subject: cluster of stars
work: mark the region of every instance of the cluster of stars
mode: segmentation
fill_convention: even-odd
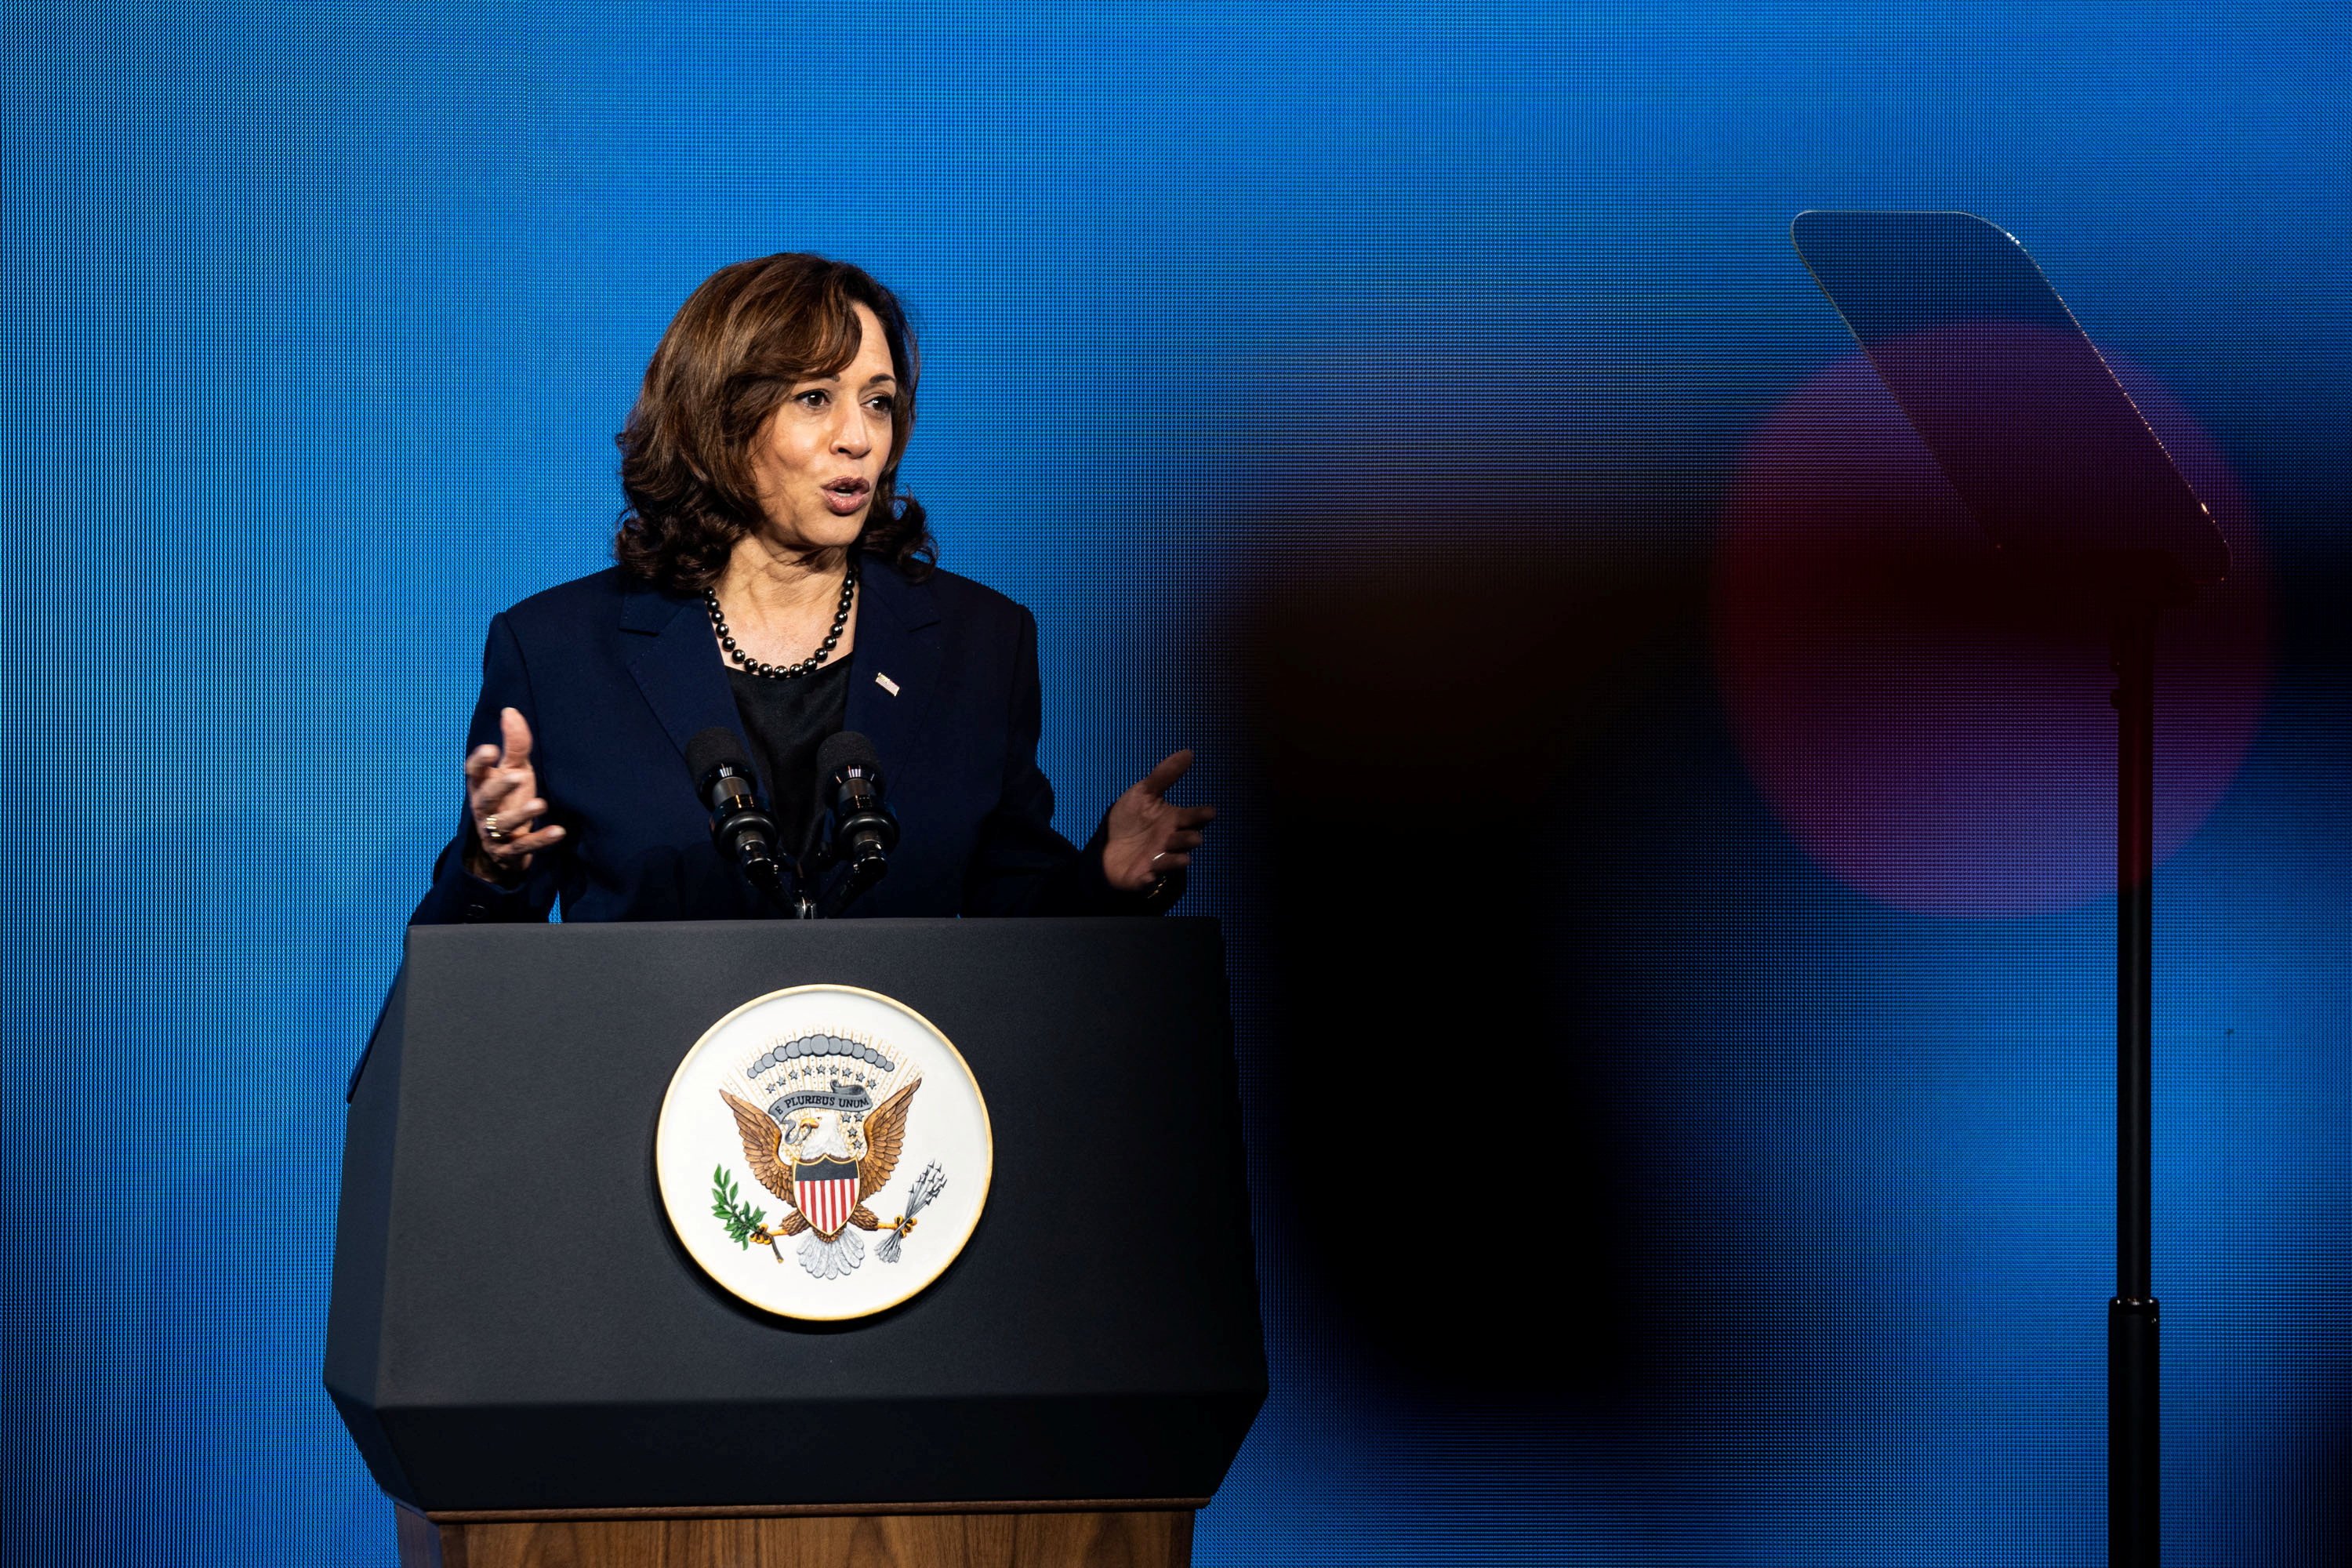
[[[814,1032],[775,1040],[744,1068],[744,1075],[762,1094],[772,1097],[795,1089],[828,1086],[865,1088],[869,1094],[896,1070],[896,1065],[867,1038],[828,1032]]]
[[[882,1081],[881,1076],[857,1068],[843,1069],[814,1062],[805,1065],[793,1065],[772,1078],[757,1081],[761,1093],[772,1095],[804,1082],[813,1087],[819,1084],[837,1085],[845,1089],[854,1085],[866,1088],[870,1091]]]

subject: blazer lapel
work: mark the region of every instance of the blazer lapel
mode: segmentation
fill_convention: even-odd
[[[622,651],[633,676],[665,730],[683,756],[691,739],[708,728],[721,727],[742,742],[742,726],[705,616],[698,611],[698,601],[676,598],[647,587],[635,587],[623,598],[622,629]]]
[[[860,599],[845,728],[866,735],[873,743],[895,795],[902,780],[919,772],[923,752],[923,722],[936,694],[942,656],[940,616],[930,584],[909,583],[887,563],[867,555],[861,565]]]

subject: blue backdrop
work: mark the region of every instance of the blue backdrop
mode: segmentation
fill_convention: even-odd
[[[916,307],[929,363],[907,482],[929,505],[947,563],[1030,604],[1045,626],[1045,754],[1073,837],[1167,748],[1203,750],[1198,795],[1226,808],[1187,906],[1229,921],[1275,1392],[1198,1542],[1200,1562],[2094,1563],[2104,1550],[2103,1304],[2111,1286],[2110,902],[2060,877],[2050,898],[1937,900],[1935,844],[1835,848],[1856,801],[1773,760],[1826,754],[1803,714],[1757,717],[1717,541],[1804,526],[1739,500],[1853,347],[1785,238],[1804,207],[1967,207],[2022,237],[2089,331],[2205,441],[2248,556],[2221,675],[2243,744],[2182,709],[2166,735],[2219,782],[2185,813],[2158,890],[2157,1266],[2167,1334],[2166,1521],[2175,1562],[2322,1563],[2352,1548],[2352,1179],[2345,1052],[2347,482],[2352,482],[2352,33],[2337,8],[2166,5],[1065,7],[75,5],[26,3],[5,20],[6,805],[0,1014],[5,1163],[5,1559],[20,1563],[390,1563],[392,1524],[318,1385],[345,1079],[447,824],[484,623],[509,602],[603,564],[618,503],[612,438],[669,313],[718,265],[782,248],[856,258]],[[1484,1020],[1499,1139],[1515,1081],[1564,1073],[1598,1152],[1431,1237],[1383,1232],[1367,1173],[1294,1086],[1354,1067],[1364,1041],[1328,1022],[1334,979],[1444,1016],[1479,921],[1417,837],[1414,781],[1454,746],[1507,774],[1522,877],[1559,890],[1514,927],[1517,1005]],[[2008,678],[1978,671],[1961,691],[1998,711]],[[1909,867],[1906,899],[1867,874],[1874,854]],[[1366,1258],[1394,1275],[1387,1306],[1367,1304]],[[1970,813],[1968,759],[1937,755]]]

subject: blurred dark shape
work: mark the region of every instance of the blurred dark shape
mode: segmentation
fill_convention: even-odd
[[[2115,726],[2105,612],[2075,578],[2022,569],[1972,517],[1868,363],[1857,355],[1832,365],[1796,391],[1756,432],[1727,497],[1715,559],[1714,629],[1718,679],[1752,777],[1789,832],[1825,869],[1859,891],[1899,908],[1934,913],[1989,915],[2057,910],[2113,891]],[[2215,444],[2153,379],[2118,361],[2129,392],[2228,532],[2236,560],[2229,579],[2158,621],[2156,849],[2159,863],[2189,838],[2226,792],[2259,724],[2270,667],[2269,574],[2252,511]]]
[[[1713,1321],[1740,1294],[1761,1246],[1734,1215],[1660,1218],[1679,1161],[1655,1136],[1656,1068],[1624,1008],[1649,961],[1626,910],[1648,901],[1660,834],[1722,834],[1731,854],[1759,824],[1675,821],[1692,775],[1723,776],[1731,763],[1705,660],[1708,545],[1745,433],[1786,384],[1785,372],[1662,364],[1560,332],[1557,321],[1499,345],[1389,343],[1283,355],[1233,379],[1268,390],[1234,419],[1234,523],[1252,541],[1222,685],[1247,696],[1253,777],[1249,903],[1263,913],[1274,1009],[1272,1127],[1256,1175],[1284,1217],[1276,1245],[1299,1260],[1346,1365],[1378,1376],[1419,1412],[1600,1426],[1612,1441],[1682,1443],[1691,1408],[1771,1385],[1755,1363],[1771,1349],[1745,1333],[1693,1335],[1692,1311]],[[1718,1292],[1691,1238],[1717,1228],[1738,1253]]]
[[[1431,521],[1402,512],[1362,521],[1362,553],[1295,566],[1264,595],[1246,641],[1266,810],[1265,871],[1282,1003],[1282,1190],[1295,1214],[1288,1243],[1305,1249],[1358,1348],[1426,1396],[1560,1401],[1605,1414],[1631,1405],[1657,1354],[1635,1310],[1637,1152],[1622,1146],[1612,1110],[1621,1065],[1603,1003],[1612,866],[1587,863],[1622,808],[1622,775],[1591,766],[1625,719],[1695,658],[1704,584],[1695,562],[1541,544],[1522,531],[1441,523],[1442,550],[1395,549]]]

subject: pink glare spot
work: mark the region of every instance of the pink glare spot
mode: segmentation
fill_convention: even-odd
[[[1869,897],[1906,910],[1969,916],[2047,912],[2074,907],[2115,887],[2116,733],[2105,625],[2095,608],[2040,588],[1993,550],[1866,361],[1858,353],[1815,375],[1780,405],[1751,438],[1733,483],[1717,547],[1712,612],[1717,673],[1743,757],[1765,800],[1793,837],[1829,874]],[[2228,580],[2158,623],[2156,850],[2159,865],[2192,836],[2229,788],[2259,725],[2270,666],[2268,573],[2252,509],[2214,442],[2152,377],[2109,354],[2116,374],[2222,530],[2233,556]]]

